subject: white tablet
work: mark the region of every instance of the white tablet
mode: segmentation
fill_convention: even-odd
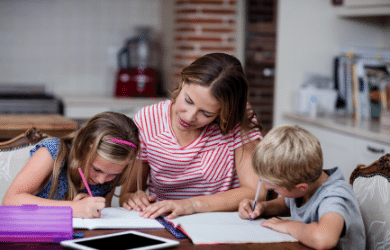
[[[174,240],[168,239],[161,237],[147,234],[136,231],[128,231],[124,232],[110,234],[79,239],[67,240],[61,242],[60,244],[66,247],[83,250],[110,250],[114,249],[129,250],[141,250],[158,249],[176,246],[180,243]]]

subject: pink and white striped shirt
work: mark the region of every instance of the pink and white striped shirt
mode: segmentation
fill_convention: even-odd
[[[234,150],[242,146],[240,134],[240,126],[238,125],[226,135],[223,136],[219,128],[216,124],[209,124],[203,131],[200,136],[191,143],[183,147],[178,142],[171,128],[170,111],[171,101],[167,100],[144,108],[137,113],[134,120],[140,131],[140,156],[142,161],[148,163],[150,167],[149,189],[151,194],[157,197],[158,200],[173,199],[183,199],[203,195],[213,194],[235,188],[240,186],[237,174],[235,170],[235,159]],[[249,140],[261,139],[262,135],[258,129],[252,129],[249,134]]]

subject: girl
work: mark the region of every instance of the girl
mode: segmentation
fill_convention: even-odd
[[[3,205],[11,205],[34,204],[45,206],[69,206],[73,208],[73,217],[92,218],[100,216],[100,210],[111,205],[111,200],[116,187],[122,184],[128,177],[139,147],[139,137],[138,130],[132,119],[122,114],[113,112],[105,112],[97,115],[86,122],[79,130],[60,139],[54,138],[48,138],[37,144],[35,148],[31,150],[31,157],[12,182],[3,199]],[[89,196],[78,170],[80,167],[94,196]]]
[[[252,151],[262,137],[260,132],[261,128],[253,114],[252,110],[247,106],[248,84],[240,62],[235,57],[221,53],[211,53],[196,60],[182,71],[182,80],[173,94],[173,99],[143,108],[134,119],[140,131],[141,148],[140,152],[142,164],[142,187],[137,189],[135,177],[125,183],[121,190],[120,203],[127,209],[142,211],[141,215],[145,218],[155,218],[163,214],[169,214],[167,218],[171,219],[179,215],[201,212],[224,211],[233,211],[238,209],[239,202],[245,197],[253,199],[259,181],[253,171],[251,165],[251,159]],[[259,200],[265,200],[266,190],[262,187]],[[146,182],[148,178],[150,195],[145,195]]]

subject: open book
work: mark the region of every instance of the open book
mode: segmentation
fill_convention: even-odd
[[[133,210],[129,211],[124,208],[120,207],[107,207],[102,210],[101,217],[92,219],[73,218],[73,228],[86,229],[125,229],[148,228],[165,228],[157,220],[151,219],[145,219],[139,216],[139,212]]]
[[[182,216],[169,220],[175,227],[179,228],[191,239],[194,244],[207,244],[230,243],[259,243],[282,242],[293,242],[298,240],[289,235],[280,233],[270,229],[260,226],[260,223],[265,219],[257,219],[252,221],[244,220],[239,217],[237,212],[213,212],[211,213],[201,213],[190,215]]]

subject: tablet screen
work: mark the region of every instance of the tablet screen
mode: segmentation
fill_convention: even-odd
[[[109,250],[116,249],[127,249],[136,248],[155,245],[165,243],[161,241],[134,234],[123,234],[115,236],[103,238],[78,242],[78,244],[90,247],[92,248],[104,250],[105,249]],[[115,245],[111,244],[115,241]]]
[[[173,246],[179,244],[179,242],[163,238],[134,231],[129,231],[125,232],[106,235],[74,240],[64,241],[60,243],[65,246],[70,247],[77,249],[89,249],[104,250],[121,249],[126,250],[131,249],[155,249],[168,247]]]

